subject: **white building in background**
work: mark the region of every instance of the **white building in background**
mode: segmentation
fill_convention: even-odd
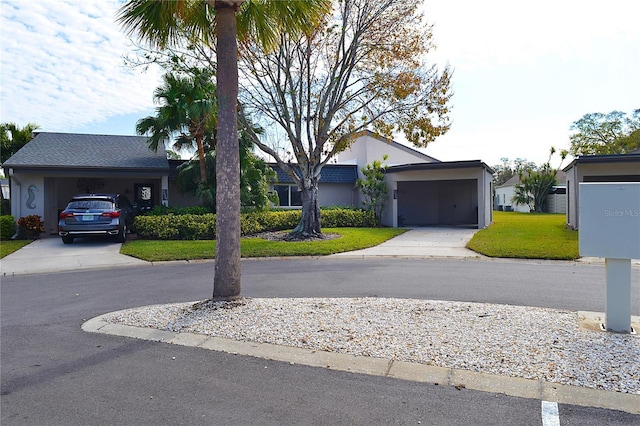
[[[518,204],[511,201],[515,194],[515,188],[520,182],[520,175],[515,175],[505,183],[495,188],[494,203],[494,209],[501,211],[511,211],[527,213],[531,210],[530,206],[526,204]],[[558,171],[557,176],[557,185],[553,186],[547,197],[545,212],[552,213],[566,213],[567,204],[566,193],[566,174],[562,171]]]

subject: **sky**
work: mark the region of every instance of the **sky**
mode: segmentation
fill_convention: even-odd
[[[516,2],[508,0],[425,0],[424,11],[428,22],[433,24],[433,40],[438,47],[426,57],[440,66],[449,65],[453,70],[452,125],[450,130],[422,151],[442,161],[481,160],[490,166],[499,164],[502,158],[523,159],[540,164],[548,160],[550,147],[569,148],[570,125],[587,113],[618,110],[628,113],[640,107],[640,2],[636,0],[538,0],[534,2]],[[160,70],[144,71],[125,67],[123,57],[133,52],[133,46],[114,20],[119,0],[0,0],[0,122],[13,122],[21,126],[36,122],[42,131],[80,133],[134,135],[136,120],[154,113],[153,92],[160,82]],[[554,157],[552,165],[557,166],[561,159]]]

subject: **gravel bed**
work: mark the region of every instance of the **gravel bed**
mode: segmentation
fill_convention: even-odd
[[[246,298],[233,302],[196,302],[144,307],[113,313],[106,318],[107,322],[179,332],[189,332],[233,339],[404,361],[516,377],[636,394],[640,394],[640,337],[578,329],[578,312],[551,309],[476,303],[380,298],[300,298],[296,299],[270,298]]]

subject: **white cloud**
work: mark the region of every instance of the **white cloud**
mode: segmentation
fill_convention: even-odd
[[[152,93],[159,81],[158,72],[143,73],[125,68],[122,57],[132,50],[124,34],[114,20],[119,2],[115,0],[88,1],[79,0],[3,1],[1,26],[2,30],[2,121],[22,125],[32,121],[48,131],[72,131],[88,124],[102,122],[110,117],[149,110],[153,105]]]
[[[499,65],[531,63],[546,55],[566,56],[589,58],[592,54],[590,46],[599,41],[606,40],[612,43],[633,40],[637,43],[640,38],[640,26],[637,19],[640,14],[640,3],[635,0],[611,0],[606,2],[593,0],[540,0],[533,2],[526,2],[506,0],[425,0],[425,15],[428,21],[434,25],[434,38],[438,48],[435,53],[441,61],[449,61],[456,66],[483,68]]]

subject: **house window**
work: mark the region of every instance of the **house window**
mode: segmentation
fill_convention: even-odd
[[[297,185],[274,185],[274,189],[277,193],[279,198],[279,206],[284,207],[297,207],[302,206],[301,193]]]

